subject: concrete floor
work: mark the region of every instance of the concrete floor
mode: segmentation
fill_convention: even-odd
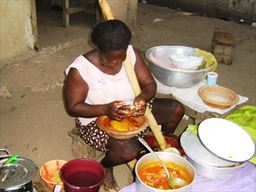
[[[12,153],[16,153],[33,160],[39,168],[45,162],[54,159],[60,159],[69,160],[74,158],[71,148],[71,139],[67,133],[74,125],[74,119],[66,114],[64,109],[61,95],[64,76],[64,70],[78,55],[82,54],[91,48],[87,40],[91,27],[94,23],[94,17],[81,14],[75,19],[71,18],[71,24],[70,28],[62,28],[61,12],[54,12],[45,14],[42,12],[38,14],[39,43],[40,51],[0,65],[0,85],[1,89],[0,96],[0,146],[7,149]],[[133,35],[133,44],[143,53],[149,48],[156,45],[183,45],[200,48],[208,51],[210,50],[213,31],[217,29],[232,33],[236,41],[235,53],[232,65],[227,65],[219,64],[217,71],[219,74],[219,84],[229,88],[244,96],[249,97],[248,104],[256,105],[256,63],[256,29],[251,26],[238,24],[233,22],[229,22],[218,19],[202,17],[192,14],[188,14],[165,8],[140,3],[138,11],[138,20],[136,25],[132,25]],[[126,165],[115,167],[115,174],[117,178],[119,186],[122,187],[129,184],[128,179],[131,173]],[[40,181],[38,174],[34,182]]]
[[[95,24],[96,19],[95,15],[83,12],[79,12],[75,14],[70,15],[70,27],[65,28],[63,24],[62,9],[58,8],[53,8],[49,6],[43,4],[37,8],[38,35],[39,39],[38,38],[38,43],[39,49],[53,48],[54,47],[61,46],[63,49],[63,45],[66,41],[71,46],[73,41],[83,40],[87,41],[88,30]]]

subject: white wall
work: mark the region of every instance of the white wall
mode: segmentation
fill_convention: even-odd
[[[32,33],[31,12],[31,0],[0,0],[0,59],[4,59],[20,55],[24,53],[29,50],[34,48],[34,37]]]

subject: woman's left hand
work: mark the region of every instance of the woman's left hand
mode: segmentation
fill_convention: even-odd
[[[142,98],[139,94],[136,98],[135,96],[134,103],[135,109],[133,113],[132,112],[132,116],[140,116],[144,115],[146,108],[147,104],[143,97]]]

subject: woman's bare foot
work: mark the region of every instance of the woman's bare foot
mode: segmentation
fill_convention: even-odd
[[[104,180],[102,184],[103,189],[107,191],[116,191],[120,190],[120,189],[117,184],[116,180],[115,180],[113,172],[113,168],[106,168],[106,174]]]

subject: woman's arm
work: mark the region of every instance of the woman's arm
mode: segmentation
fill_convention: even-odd
[[[118,108],[122,102],[118,101],[111,102],[111,103],[95,105],[91,105],[87,103],[84,103],[85,100],[87,96],[89,88],[88,85],[82,78],[77,70],[78,69],[71,68],[65,80],[63,94],[66,111],[68,112],[68,114],[74,117],[82,117],[86,118],[97,117],[104,115],[110,116],[109,117],[117,120],[121,120],[126,115],[118,113]]]
[[[144,60],[140,55],[136,49],[134,49],[136,57],[135,70],[136,75],[140,86],[141,88],[141,93],[136,97],[140,97],[143,98],[145,102],[148,102],[155,96],[157,87],[154,79],[150,72],[148,67]]]
[[[64,84],[64,89],[63,93],[65,105],[65,107],[69,115],[76,117],[86,117],[84,118],[96,117],[104,114],[106,110],[104,105],[90,105],[84,102],[87,96],[88,92],[89,89],[87,84],[82,78],[76,68],[71,68],[67,76],[66,77]]]

